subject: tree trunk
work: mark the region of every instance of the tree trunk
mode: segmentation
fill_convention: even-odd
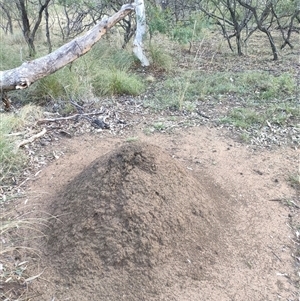
[[[273,59],[274,61],[278,60],[278,55],[277,48],[275,44],[274,40],[271,34],[267,29],[263,28],[258,28],[267,35],[272,51],[273,55]]]
[[[241,0],[237,1],[244,7],[252,12],[255,18],[257,26],[258,29],[267,35],[272,51],[273,55],[273,60],[278,60],[278,54],[276,45],[269,29],[270,25],[268,28],[263,25],[263,23],[267,18],[269,14],[271,11],[272,6],[272,2],[268,2],[267,1],[266,6],[262,12],[260,17],[258,17],[257,10],[257,8],[246,3]]]
[[[148,60],[143,51],[143,38],[145,34],[146,28],[145,9],[144,5],[144,1],[140,0],[135,0],[136,8],[136,24],[137,22],[136,34],[133,45],[133,52],[137,58],[141,61],[142,66],[148,66],[150,65]]]
[[[13,28],[12,19],[9,9],[6,7],[1,3],[0,2],[0,7],[6,15],[7,19],[6,33],[6,35],[9,31],[10,34],[13,34]]]
[[[24,63],[19,67],[10,70],[0,71],[0,80],[1,94],[12,90],[28,88],[34,82],[55,72],[85,54],[94,46],[96,42],[100,40],[104,34],[118,22],[133,11],[134,11],[136,5],[128,4],[122,6],[121,10],[116,13],[112,16],[100,22],[90,30],[82,37],[76,38],[53,52],[43,57],[30,61]]]
[[[46,7],[45,10],[45,14],[46,30],[46,35],[48,47],[48,53],[51,53],[52,51],[52,47],[50,35],[49,20],[49,16],[48,7]]]
[[[23,35],[28,46],[29,50],[29,57],[34,57],[36,53],[36,52],[33,39],[32,38],[31,32],[30,25],[27,13],[25,2],[24,0],[20,0],[16,2],[16,5],[21,14],[22,26]]]

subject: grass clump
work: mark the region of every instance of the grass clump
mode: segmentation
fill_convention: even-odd
[[[180,110],[184,108],[185,102],[189,102],[189,107],[191,106],[191,102],[194,102],[196,99],[195,95],[192,94],[189,88],[190,82],[189,84],[188,78],[183,75],[182,77],[175,77],[167,79],[163,82],[158,82],[155,88],[156,92],[153,98],[145,99],[144,104],[147,107],[157,110],[171,109],[172,110]]]
[[[17,114],[11,113],[0,113],[0,121],[1,119],[0,128],[0,183],[5,184],[11,182],[12,178],[20,173],[25,162],[25,156],[23,156],[21,152],[16,149],[16,138],[12,133],[16,132],[21,131],[25,128],[27,124],[31,124],[38,119],[41,115],[41,111],[38,107],[31,105],[25,105]]]
[[[29,101],[33,101],[39,104],[44,104],[52,100],[64,102],[68,101],[72,99],[74,100],[85,99],[91,94],[91,85],[89,81],[91,80],[87,73],[88,71],[84,68],[84,64],[85,63],[81,62],[74,63],[70,65],[65,67],[58,71],[38,81],[29,88],[24,97],[25,102]]]
[[[291,102],[293,103],[279,101],[278,103],[270,103],[260,102],[254,101],[256,102],[250,102],[243,104],[247,107],[239,108],[234,108],[230,109],[226,117],[221,120],[222,123],[232,124],[236,127],[243,129],[247,129],[252,127],[256,127],[260,128],[268,124],[274,124],[282,126],[292,124],[296,121],[300,119],[300,114],[299,105],[295,102]]]
[[[247,129],[254,126],[260,128],[267,125],[273,124],[281,126],[286,126],[291,125],[297,123],[297,120],[300,120],[300,114],[299,105],[296,100],[294,101],[281,101],[273,103],[264,102],[258,101],[246,101],[243,105],[246,107],[238,108],[232,108],[227,115],[220,122],[230,124],[243,129]]]
[[[224,123],[228,123],[232,124],[236,127],[238,127],[242,129],[246,129],[254,125],[254,124],[259,125],[263,124],[265,121],[265,117],[261,114],[260,114],[253,109],[249,108],[235,108],[230,112],[229,112],[228,116],[223,119],[222,122]]]
[[[196,101],[206,101],[208,96],[216,98],[231,96],[242,98],[245,103],[252,103],[256,102],[257,106],[265,105],[268,101],[270,104],[266,109],[278,113],[280,109],[271,108],[271,102],[270,101],[280,102],[280,106],[285,102],[282,100],[296,95],[296,82],[292,75],[288,73],[283,73],[278,76],[275,76],[267,72],[259,71],[248,71],[236,73],[230,72],[223,72],[207,73],[196,71],[184,71],[178,76],[166,79],[163,83],[157,83],[155,88],[156,92],[153,98],[146,101],[145,105],[158,109],[164,109],[172,107],[176,109],[184,109],[187,105],[191,110],[193,108],[192,103]],[[243,116],[247,119],[260,119],[257,117],[254,118],[252,108],[248,113],[242,110],[231,113]],[[296,114],[294,106],[287,109],[294,112],[291,114]]]
[[[61,98],[65,98],[66,96],[66,91],[63,84],[60,80],[60,73],[62,72],[58,72],[58,73],[50,75],[40,80],[32,86],[31,90],[28,92],[27,97],[34,101],[39,103],[51,100],[52,99]]]
[[[272,75],[266,72],[245,72],[241,78],[238,82],[244,87],[246,93],[249,93],[254,90],[257,98],[267,100],[274,99],[285,96],[294,95],[296,87],[296,84],[294,79],[290,74],[286,73],[282,73],[281,75],[277,76]]]
[[[125,71],[130,71],[134,67],[136,60],[135,56],[130,52],[125,49],[119,49],[114,46],[107,43],[99,43],[93,47],[90,52],[87,53],[84,57],[88,71],[92,73],[96,73],[100,70],[107,69],[115,69]]]
[[[286,125],[295,123],[295,121],[300,120],[300,113],[299,104],[297,100],[297,98],[294,102],[290,101],[286,101],[273,104],[270,105],[265,113],[268,118],[269,122],[275,123],[279,125]]]
[[[295,173],[297,174],[293,174],[289,175],[288,180],[291,186],[296,189],[300,189],[300,172],[299,174]]]
[[[97,96],[118,95],[138,95],[144,91],[144,83],[131,71],[135,63],[135,59],[133,55],[124,49],[116,49],[104,43],[95,46],[87,56],[88,63],[94,62],[92,67],[91,65],[89,69],[91,73],[91,84],[93,93]]]
[[[32,281],[40,276],[43,272],[33,276],[28,273],[28,268],[31,260],[26,260],[21,262],[17,259],[16,254],[22,254],[22,258],[30,259],[33,256],[39,255],[39,251],[28,246],[28,243],[39,237],[43,237],[44,233],[39,230],[41,226],[46,226],[48,219],[38,218],[32,218],[25,216],[28,214],[23,212],[21,215],[15,215],[15,211],[9,210],[5,210],[7,211],[0,216],[0,235],[4,243],[0,251],[1,265],[2,267],[0,272],[0,276],[3,283],[11,284],[18,289],[14,291],[7,289],[2,290],[1,293],[2,300],[31,300],[23,283],[33,282]],[[18,284],[22,281],[22,286]]]
[[[96,96],[115,95],[134,95],[132,96],[138,95],[144,91],[144,85],[142,81],[135,75],[131,75],[124,71],[118,70],[108,71],[110,70],[103,70],[97,74],[92,83],[93,91]]]
[[[23,100],[23,102],[33,101],[39,104],[45,104],[50,101],[58,102],[63,105],[71,100],[80,101],[85,101],[95,96],[131,94],[132,95],[139,95],[144,89],[144,85],[140,79],[133,74],[132,70],[135,64],[135,57],[130,53],[123,49],[117,49],[107,43],[99,43],[93,47],[89,53],[58,71],[34,83],[29,89],[18,94]]]
[[[20,121],[16,117],[11,114],[1,114],[0,119],[1,119],[0,134],[0,183],[4,184],[16,174],[19,170],[23,162],[22,157],[19,153],[16,153],[15,148],[14,139],[8,136],[13,130],[18,127]]]
[[[191,82],[190,90],[193,95],[199,95],[202,100],[206,95],[214,95],[216,96],[231,93],[242,93],[241,86],[235,83],[233,77],[234,76],[230,73],[217,72],[213,74],[206,74],[202,73],[198,74],[199,76],[195,76]]]
[[[160,70],[167,72],[169,72],[172,70],[173,66],[173,62],[172,58],[167,52],[162,49],[162,46],[151,43],[149,46],[149,52],[151,60],[151,67],[155,69]]]
[[[279,76],[275,76],[267,72],[251,71],[247,71],[245,72],[236,73],[228,72],[217,72],[213,74],[200,73],[196,74],[192,80],[189,88],[192,94],[196,95],[198,94],[202,99],[207,95],[215,95],[213,96],[228,94],[236,94],[240,96],[264,100],[277,99],[281,97],[285,97],[290,95],[294,95],[296,87],[295,79],[289,73],[283,73]]]
[[[12,46],[11,46],[6,43],[1,43],[0,52],[0,58],[1,66],[1,70],[6,70],[11,69],[17,67],[23,63],[22,58],[19,51],[12,51]]]
[[[162,131],[166,129],[166,125],[162,122],[157,122],[153,124],[154,129],[158,131]]]
[[[139,138],[136,136],[131,136],[133,137],[129,137],[126,139],[126,143],[127,141],[129,143],[138,141]]]

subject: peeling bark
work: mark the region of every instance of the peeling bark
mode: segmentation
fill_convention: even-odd
[[[133,11],[135,10],[135,4],[127,4],[122,6],[122,8],[111,17],[101,21],[85,34],[84,36],[76,38],[49,54],[43,57],[30,61],[25,62],[20,66],[10,70],[0,71],[0,79],[1,95],[4,95],[8,91],[28,88],[32,83],[53,73],[87,53],[101,38],[111,28],[118,22]]]

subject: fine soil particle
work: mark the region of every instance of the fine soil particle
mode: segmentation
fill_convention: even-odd
[[[48,240],[45,246],[47,255],[46,259],[57,273],[58,280],[58,290],[56,294],[59,299],[63,296],[72,296],[72,300],[89,300],[92,293],[94,300],[162,300],[162,296],[165,292],[178,284],[178,278],[196,281],[207,279],[209,275],[208,271],[214,264],[220,252],[224,255],[226,248],[222,240],[229,220],[234,223],[230,212],[223,210],[228,199],[223,192],[222,199],[212,198],[210,194],[191,173],[158,147],[149,144],[136,142],[137,143],[127,143],[114,151],[97,159],[86,168],[55,197],[51,204],[51,214],[56,217],[47,231]],[[66,294],[65,287],[69,288]]]
[[[28,284],[28,299],[35,301],[63,300],[86,301],[134,300],[157,301],[197,301],[201,300],[220,301],[243,300],[247,301],[286,300],[299,300],[294,253],[298,255],[292,226],[299,224],[299,213],[274,200],[292,199],[299,203],[294,190],[286,179],[288,175],[295,173],[295,163],[298,159],[298,152],[287,147],[270,150],[254,149],[231,140],[220,129],[200,127],[175,131],[172,135],[160,134],[146,135],[140,132],[129,133],[139,142],[129,143],[122,137],[85,136],[63,140],[58,147],[63,154],[43,170],[27,189],[26,210],[44,221],[52,217],[46,227],[38,229],[44,238],[29,240],[29,248],[38,252],[26,256],[19,250],[22,262],[29,262],[26,277],[40,275]]]

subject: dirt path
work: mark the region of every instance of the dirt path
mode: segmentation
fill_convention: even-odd
[[[158,146],[186,171],[187,175],[197,179],[200,188],[207,192],[208,200],[216,208],[211,217],[213,221],[220,216],[225,216],[220,238],[210,237],[210,244],[214,246],[215,254],[203,263],[201,276],[191,276],[188,269],[193,269],[193,261],[188,258],[200,258],[204,254],[186,249],[186,268],[178,258],[178,263],[171,255],[170,260],[154,267],[154,278],[148,278],[149,285],[169,278],[168,284],[154,294],[150,289],[143,290],[143,299],[129,282],[122,283],[122,292],[127,291],[128,295],[118,295],[118,291],[109,290],[111,281],[102,282],[98,279],[88,278],[84,290],[76,280],[66,283],[64,278],[58,276],[55,266],[47,256],[32,269],[36,272],[46,267],[44,275],[33,283],[33,292],[39,296],[32,300],[207,300],[217,301],[242,300],[299,300],[300,294],[295,285],[299,280],[296,276],[296,262],[293,256],[296,252],[294,240],[295,231],[291,229],[290,224],[299,225],[299,214],[297,210],[283,205],[285,201],[298,199],[296,193],[287,180],[288,176],[297,172],[299,152],[288,147],[272,150],[254,149],[231,140],[220,130],[203,126],[184,130],[176,130],[171,134],[156,134],[146,135],[141,132],[132,132],[126,138],[97,136],[84,136],[62,140],[58,150],[64,154],[41,172],[38,178],[31,185],[29,191],[28,205],[36,208],[37,212],[47,210],[51,199],[85,169],[89,168],[91,162],[105,154],[110,153],[121,145],[130,143],[131,137],[152,145]],[[105,284],[109,288],[107,297],[100,297],[95,286],[99,287]]]

